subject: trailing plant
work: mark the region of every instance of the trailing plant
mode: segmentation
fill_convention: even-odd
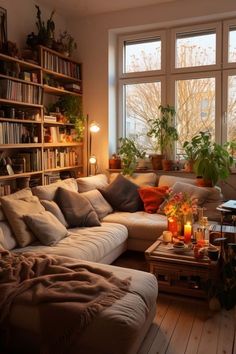
[[[220,180],[225,180],[229,176],[230,172],[230,167],[233,162],[233,158],[223,146],[216,143],[212,141],[211,136],[209,132],[201,132],[193,137],[190,143],[194,149],[195,153],[195,161],[193,166],[194,170],[197,176],[201,176],[204,180],[212,182],[212,185],[214,185]]]
[[[75,128],[78,137],[78,141],[82,139],[84,134],[86,117],[83,115],[82,106],[82,102],[80,98],[80,97],[75,96],[68,94],[69,95],[64,95],[60,97],[56,103],[50,106],[49,110],[51,111],[55,111],[57,107],[59,108],[60,112],[61,112],[69,119],[70,123],[74,124]]]
[[[145,157],[145,152],[139,147],[134,138],[120,138],[119,140],[120,144],[119,153],[121,159],[122,165],[122,171],[124,175],[132,175],[137,165],[137,161],[139,158],[141,159]]]
[[[160,105],[158,108],[160,111],[160,116],[152,120],[148,120],[151,127],[147,134],[150,137],[156,139],[156,151],[158,151],[168,159],[170,159],[172,153],[173,147],[173,143],[178,140],[178,134],[177,130],[174,125],[175,108],[169,105],[165,106]]]
[[[77,43],[76,43],[74,38],[66,31],[64,31],[64,32],[60,34],[59,39],[57,43],[60,47],[61,48],[60,50],[64,52],[68,53],[69,56],[71,56],[74,50],[77,49]]]

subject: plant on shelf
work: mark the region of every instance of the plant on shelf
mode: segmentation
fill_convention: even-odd
[[[224,147],[212,141],[210,132],[201,132],[193,137],[190,143],[193,147],[195,152],[195,161],[193,167],[193,169],[197,176],[202,178],[205,185],[212,186],[216,185],[219,180],[226,180],[230,173],[230,167],[233,162],[233,158]]]
[[[122,171],[124,175],[132,175],[135,169],[136,169],[137,163],[139,158],[142,159],[145,157],[145,152],[141,149],[139,147],[134,138],[120,138],[119,141],[120,142],[119,155],[121,159],[122,167]]]
[[[83,137],[84,134],[86,117],[83,115],[82,110],[82,103],[81,98],[76,96],[71,95],[67,94],[69,95],[64,95],[60,97],[56,103],[48,110],[52,111],[56,111],[57,108],[61,112],[69,119],[70,123],[74,124],[77,135],[77,140],[80,141]]]
[[[184,153],[185,151],[185,156],[184,156],[186,160],[185,167],[185,171],[188,172],[193,172],[193,166],[197,156],[197,152],[196,147],[193,143],[192,141],[185,141],[183,145]]]
[[[174,125],[175,108],[169,105],[165,106],[160,105],[158,108],[160,111],[160,116],[159,116],[152,120],[148,120],[151,127],[147,134],[150,138],[156,139],[156,146],[155,150],[160,152],[163,157],[163,159],[167,160],[171,160],[171,158],[173,151],[173,147],[174,141],[178,141],[178,134],[177,130]]]
[[[27,40],[26,42],[28,46],[34,49],[37,45],[43,45],[48,47],[51,48],[53,44],[54,38],[55,24],[53,20],[53,17],[55,12],[54,9],[51,13],[50,17],[45,24],[41,17],[41,11],[39,7],[40,6],[35,5],[35,6],[37,10],[37,20],[36,25],[38,30],[38,34],[37,35],[33,32],[32,32],[27,36]]]
[[[66,31],[62,32],[64,33],[60,33],[59,39],[56,44],[58,46],[58,50],[67,56],[71,56],[73,52],[73,51],[77,49],[77,44],[72,36]]]

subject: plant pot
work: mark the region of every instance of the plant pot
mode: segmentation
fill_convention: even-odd
[[[193,171],[193,166],[194,162],[189,160],[188,162],[187,160],[184,166],[184,171],[190,173],[194,172]]]
[[[152,163],[152,166],[153,170],[162,170],[162,163],[163,155],[154,154],[149,156]]]
[[[196,185],[199,187],[213,187],[213,184],[211,180],[206,180],[202,178],[204,177],[198,176],[196,178]]]
[[[121,159],[117,159],[111,158],[113,159],[109,159],[109,169],[121,169]]]
[[[162,169],[165,171],[171,171],[173,166],[173,161],[171,160],[162,159]]]

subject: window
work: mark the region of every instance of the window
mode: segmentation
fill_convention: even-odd
[[[176,28],[151,33],[130,35],[120,37],[119,44],[120,55],[119,60],[119,136],[137,137],[139,144],[149,152],[154,151],[153,142],[146,135],[150,127],[150,119],[156,118],[159,113],[158,106],[169,104],[174,106],[176,110],[176,124],[179,134],[179,140],[176,144],[176,156],[183,156],[183,143],[201,131],[209,131],[216,142],[223,143],[229,140],[236,139],[236,19],[205,24],[194,25],[190,27]]]

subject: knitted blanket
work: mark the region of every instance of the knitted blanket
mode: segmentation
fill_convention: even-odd
[[[69,354],[78,333],[84,329],[93,319],[97,314],[105,308],[112,305],[115,301],[125,295],[129,287],[130,279],[121,280],[116,277],[110,272],[80,262],[70,265],[65,265],[65,257],[45,255],[40,255],[32,253],[16,254],[5,251],[0,249],[0,327],[6,328],[11,308],[14,303],[32,304],[38,306],[40,317],[40,334],[42,338],[42,344],[41,353],[59,354],[65,353]]]

